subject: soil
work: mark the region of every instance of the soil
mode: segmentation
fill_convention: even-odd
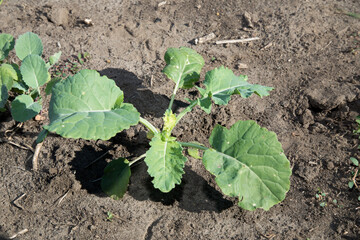
[[[183,119],[173,134],[181,141],[197,141],[205,144],[214,125],[218,124],[229,127],[238,120],[252,119],[277,134],[293,169],[290,189],[284,201],[268,210],[245,211],[237,206],[238,199],[224,196],[216,185],[213,176],[207,172],[199,161],[190,157],[186,165],[182,183],[169,193],[164,194],[153,188],[144,162],[134,167],[129,188],[123,199],[114,201],[101,192],[99,179],[106,164],[114,158],[140,156],[149,147],[144,128],[139,125],[119,134],[108,141],[91,141],[62,138],[51,133],[45,141],[39,157],[40,171],[31,171],[31,151],[9,144],[10,136],[12,142],[32,146],[46,119],[42,121],[31,120],[18,128],[8,112],[0,115],[0,236],[5,239],[27,228],[17,239],[261,239],[360,239],[359,191],[349,189],[348,184],[355,169],[348,158],[359,155],[357,148],[359,141],[352,131],[356,128],[355,117],[360,114],[360,20],[341,13],[338,9],[360,13],[360,0],[268,1],[222,0],[169,1],[158,7],[159,1],[116,0],[98,1],[62,0],[55,1],[36,0],[5,0],[0,7],[0,32],[11,34],[16,37],[28,31],[38,34],[43,41],[45,59],[57,51],[62,51],[61,65],[76,60],[78,54],[88,52],[91,56],[79,67],[94,69],[114,80],[125,93],[125,100],[135,105],[142,115],[156,126],[161,127],[162,115],[168,104],[174,84],[160,72],[164,66],[163,56],[167,48],[183,46],[193,48],[203,56],[206,63],[204,72],[222,65],[234,70],[236,74],[247,74],[250,82],[275,87],[271,95],[262,99],[256,96],[246,99],[235,96],[227,106],[215,106],[209,116],[198,108]],[[178,111],[187,106],[183,98],[192,98],[197,92],[180,90],[174,109]],[[245,38],[259,36],[259,40],[245,43],[215,45],[216,40]],[[217,35],[213,40],[195,45],[193,40],[211,33]],[[90,18],[93,24],[85,24],[85,18]],[[115,216],[107,221],[108,211]],[[104,154],[102,158],[89,166],[91,162]],[[22,194],[26,195],[14,202]]]

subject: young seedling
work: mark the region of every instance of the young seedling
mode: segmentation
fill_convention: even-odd
[[[10,109],[13,119],[19,122],[24,122],[36,116],[42,110],[42,100],[40,92],[40,87],[51,81],[51,77],[48,71],[55,63],[57,63],[61,55],[60,51],[49,58],[49,62],[46,63],[41,57],[43,50],[43,45],[38,35],[28,32],[18,37],[16,44],[13,37],[8,34],[0,34],[0,109],[5,112],[5,107]],[[14,47],[17,56],[21,62],[20,65],[10,62],[9,57],[9,53]],[[9,94],[10,89],[17,95],[10,105],[8,102]]]
[[[213,130],[209,139],[209,147],[195,142],[180,142],[172,135],[172,131],[180,122],[183,117],[197,105],[207,113],[211,112],[212,103],[219,105],[228,105],[232,95],[237,94],[244,98],[248,98],[254,93],[261,97],[269,95],[272,88],[249,83],[245,75],[236,76],[231,70],[224,67],[217,68],[206,73],[202,88],[196,86],[200,96],[194,100],[189,100],[189,105],[178,114],[173,113],[172,108],[178,88],[188,89],[194,87],[200,76],[200,72],[204,64],[203,57],[190,48],[182,48],[169,48],[165,54],[166,67],[162,70],[168,78],[174,81],[175,86],[167,109],[164,114],[162,130],[158,129],[140,115],[133,105],[123,102],[124,98],[123,92],[117,87],[113,81],[92,70],[82,70],[75,75],[55,84],[53,88],[49,111],[50,124],[45,126],[37,141],[42,142],[46,136],[47,132],[54,132],[64,137],[71,138],[96,139],[109,139],[121,131],[139,123],[143,124],[149,131],[148,135],[151,139],[149,151],[132,161],[122,158],[111,161],[104,170],[101,184],[103,191],[114,199],[119,199],[125,194],[131,173],[131,165],[144,158],[154,187],[165,193],[174,189],[176,184],[180,184],[187,158],[184,154],[184,148],[190,149],[191,155],[201,157],[196,151],[203,151],[202,161],[206,169],[215,176],[215,180],[225,195],[239,198],[239,206],[248,210],[254,210],[258,208],[268,209],[283,200],[290,186],[290,179],[291,171],[289,162],[285,155],[275,133],[261,127],[254,121],[237,121],[230,129],[217,125]]]

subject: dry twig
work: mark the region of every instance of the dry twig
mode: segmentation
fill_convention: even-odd
[[[9,238],[9,239],[13,239],[20,235],[24,234],[24,233],[28,232],[28,228],[27,230],[26,228],[22,230],[10,237]]]
[[[229,40],[224,40],[216,41],[216,44],[220,44],[233,43],[242,43],[252,41],[261,39],[258,37],[254,37],[252,38],[241,39]]]
[[[41,148],[43,144],[43,142],[39,143],[36,146],[32,160],[32,165],[33,171],[37,171],[38,169],[38,158],[40,151]]]

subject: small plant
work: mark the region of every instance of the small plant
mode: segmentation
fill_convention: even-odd
[[[323,192],[319,189],[318,189],[317,193],[315,195],[316,199],[321,202],[318,204],[322,207],[328,206],[327,205],[326,196],[327,194]]]
[[[0,110],[5,111],[5,107],[10,109],[12,116],[15,121],[24,122],[36,116],[42,110],[42,98],[40,92],[40,87],[51,81],[51,76],[48,71],[56,63],[57,63],[61,55],[61,51],[50,57],[47,63],[41,58],[43,47],[41,40],[36,34],[29,32],[18,37],[15,44],[14,37],[8,34],[0,34],[0,106]],[[16,55],[22,63],[18,64],[14,63],[9,60],[9,52],[15,48]],[[8,105],[9,91],[13,91],[16,95],[15,99]],[[51,92],[51,88],[48,88],[47,93]]]
[[[106,220],[111,222],[114,217],[114,216],[109,210],[107,213],[107,216]]]
[[[90,59],[90,54],[87,52],[83,53],[84,54],[80,53],[79,53],[77,57],[78,58],[78,62],[82,65],[84,64],[84,62]]]
[[[172,135],[172,131],[185,115],[197,106],[209,114],[213,103],[219,105],[228,105],[232,95],[237,94],[244,98],[249,98],[253,93],[262,97],[268,95],[273,88],[249,83],[245,75],[236,76],[231,70],[224,67],[217,68],[206,73],[202,88],[196,86],[200,96],[194,100],[185,99],[190,103],[184,110],[177,114],[172,112],[172,108],[178,88],[188,89],[194,87],[200,76],[200,72],[204,64],[202,56],[188,48],[169,48],[165,54],[166,67],[162,70],[168,78],[174,81],[175,85],[168,108],[164,113],[162,130],[158,129],[140,115],[133,105],[123,102],[124,98],[123,92],[117,87],[113,81],[93,70],[82,70],[75,75],[55,84],[52,90],[49,112],[50,124],[46,126],[38,138],[37,143],[42,142],[46,136],[47,132],[54,132],[66,138],[100,139],[106,140],[114,136],[119,132],[139,123],[143,124],[149,131],[150,147],[146,153],[132,161],[122,158],[111,161],[104,170],[101,184],[103,191],[114,199],[119,199],[125,194],[131,173],[131,165],[144,158],[148,168],[148,172],[153,178],[153,186],[163,192],[168,192],[175,188],[175,184],[180,184],[187,158],[183,152],[185,148],[189,149],[191,155],[200,158],[198,151],[204,151],[202,161],[206,169],[215,176],[215,180],[225,195],[239,198],[239,206],[248,210],[254,210],[258,208],[268,209],[283,200],[290,186],[290,179],[291,171],[289,162],[285,155],[275,133],[261,127],[253,121],[238,121],[230,129],[217,125],[213,130],[209,140],[210,148],[195,142],[180,142]]]
[[[348,187],[351,189],[356,188],[354,189],[360,190],[360,188],[358,185],[359,180],[358,179],[360,176],[359,170],[360,168],[358,159],[354,158],[355,157],[350,157],[350,160],[354,167],[356,168],[352,171],[351,176],[352,174],[351,179],[348,183]],[[360,134],[360,116],[357,116],[356,121],[358,125],[357,124],[357,129],[355,130],[354,131],[355,134]],[[360,202],[360,196],[359,194],[358,199]],[[360,145],[359,144],[358,149],[360,149]]]

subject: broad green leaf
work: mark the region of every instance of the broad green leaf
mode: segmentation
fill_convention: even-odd
[[[205,151],[203,158],[203,162],[206,169],[216,176],[216,181],[224,194],[234,197],[239,197],[239,206],[248,210],[254,210],[257,208],[262,208],[266,210],[283,200],[290,186],[290,179],[291,171],[289,162],[283,152],[281,145],[274,132],[270,132],[266,129],[262,128],[253,121],[238,121],[229,129],[217,125],[212,132],[209,141],[213,148]]]
[[[30,32],[28,32],[24,34],[19,36],[16,42],[15,47],[16,54],[19,58],[21,60],[26,59],[24,58],[31,54],[40,56],[42,55],[43,47],[41,40],[38,35],[35,34]]]
[[[200,55],[195,51],[188,48],[183,47],[179,48],[169,48],[165,54],[165,60],[167,64],[163,70],[167,77],[173,80],[176,84],[175,91],[178,87],[187,89],[193,87],[194,83],[198,81],[200,76],[200,72],[204,64],[204,61],[201,55]]]
[[[7,57],[9,53],[14,47],[15,42],[13,37],[12,35],[3,33],[4,34],[0,34],[0,61],[2,61]]]
[[[7,101],[8,97],[8,91],[7,87],[3,84],[0,84],[0,110],[2,107],[3,109]]]
[[[150,143],[150,148],[146,154],[145,162],[148,167],[148,172],[153,179],[154,187],[159,189],[163,192],[168,192],[174,188],[176,184],[180,184],[182,176],[184,172],[183,170],[185,163],[187,159],[182,153],[182,148],[180,144],[176,141],[172,141],[162,140],[162,133],[157,133],[152,139]]]
[[[14,120],[20,122],[24,122],[34,117],[40,112],[42,107],[38,102],[34,102],[34,100],[28,95],[19,95],[12,101],[11,106],[11,113]]]
[[[222,105],[227,105],[231,98],[231,95],[236,94],[240,94],[244,98],[248,98],[254,93],[261,97],[269,95],[269,92],[274,88],[259,85],[255,84],[254,85],[247,82],[247,76],[243,75],[237,76],[229,69],[222,66],[206,73],[204,84],[206,89],[200,89],[198,88],[203,98],[211,97],[215,104]]]
[[[52,95],[49,107],[49,111],[50,125],[43,127],[51,132],[55,132],[61,136],[70,138],[99,139],[106,140],[114,136],[119,132],[130,127],[138,123],[140,115],[135,108],[131,104],[123,103],[123,92],[116,86],[115,82],[109,79],[105,76],[100,77],[99,73],[93,70],[82,70],[75,75],[57,83],[52,89]]]
[[[29,55],[24,59],[20,68],[21,73],[23,77],[23,81],[30,87],[36,89],[37,89],[46,83],[50,75],[48,72],[44,61],[40,56],[36,55]]]
[[[2,64],[0,67],[0,83],[1,85],[5,85],[9,91],[12,88],[14,79],[15,80],[18,80],[18,76],[16,71],[12,65],[8,64]]]
[[[126,191],[128,186],[131,173],[129,164],[128,160],[122,158],[118,158],[120,159],[113,160],[106,166],[104,170],[104,174],[102,178],[101,185],[102,190],[108,195],[115,200],[122,198]]]

